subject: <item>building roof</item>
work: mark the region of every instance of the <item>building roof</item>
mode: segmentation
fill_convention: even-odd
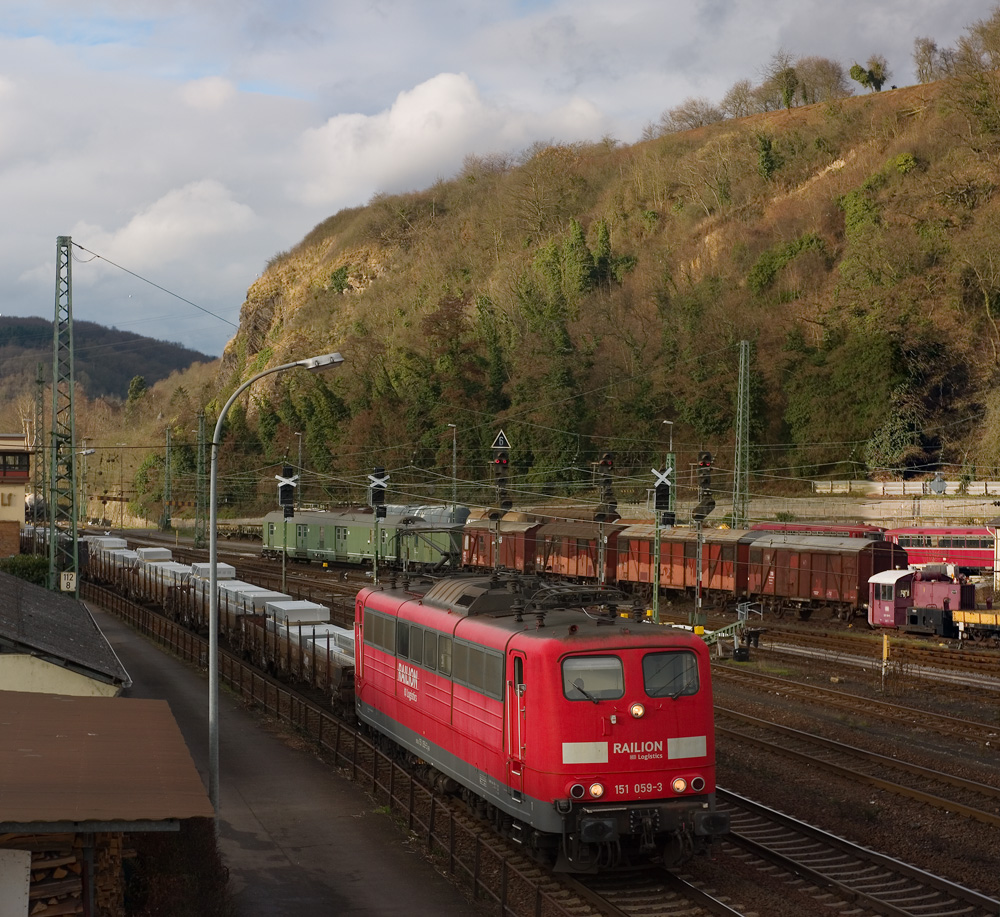
[[[162,830],[164,826],[151,823],[194,817],[212,817],[214,811],[167,701],[125,698],[77,697],[0,691],[0,832],[62,830],[71,824],[74,830]]]
[[[130,686],[131,679],[83,603],[75,599],[29,583],[10,574],[0,573],[0,651],[19,652],[33,655],[105,683]]]

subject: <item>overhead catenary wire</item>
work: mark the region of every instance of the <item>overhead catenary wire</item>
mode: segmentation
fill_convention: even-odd
[[[119,270],[204,313],[238,330],[239,325],[224,317],[173,291],[115,262],[108,258],[85,247],[74,241],[71,245],[93,256],[86,263],[98,259]]]

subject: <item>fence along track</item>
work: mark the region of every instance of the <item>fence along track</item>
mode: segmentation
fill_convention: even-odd
[[[995,917],[1000,911],[1000,901],[818,829],[723,789],[717,788],[719,808],[730,813],[732,821],[731,835],[723,842],[724,849],[735,846],[792,874],[804,878],[821,890],[826,890],[854,906],[852,913],[867,912],[895,917],[942,917],[949,915],[968,917]],[[828,901],[823,901],[824,913],[836,913]]]
[[[409,774],[355,730],[294,691],[273,682],[224,650],[219,659],[220,681],[247,702],[308,735],[333,764],[368,791],[378,805],[384,805],[423,842],[427,855],[471,892],[473,898],[494,905],[501,917],[585,917],[596,912],[528,859],[412,778]],[[119,616],[132,627],[184,660],[206,668],[209,643],[156,612],[138,605],[109,590],[84,581],[80,595]]]

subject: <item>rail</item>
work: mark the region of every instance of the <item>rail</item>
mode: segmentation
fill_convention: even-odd
[[[510,849],[429,790],[347,724],[293,690],[276,683],[251,666],[223,650],[219,667],[221,682],[244,701],[306,734],[337,768],[366,789],[378,806],[385,806],[422,840],[426,854],[468,889],[473,898],[494,905],[501,917],[572,917],[579,914],[579,904],[538,886],[538,865],[513,863]],[[153,610],[139,605],[110,590],[86,581],[81,585],[81,597],[114,613],[140,633],[176,654],[181,659],[207,669],[208,642]]]

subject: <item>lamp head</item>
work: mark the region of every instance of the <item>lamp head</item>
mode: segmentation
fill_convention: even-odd
[[[334,352],[297,361],[297,365],[314,371],[325,367],[331,365],[342,363],[344,358],[339,352]]]

